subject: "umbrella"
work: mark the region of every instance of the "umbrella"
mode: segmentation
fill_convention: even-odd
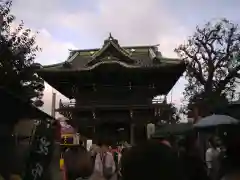
[[[180,123],[178,124],[168,124],[164,125],[158,129],[155,130],[157,131],[153,134],[152,138],[158,138],[170,135],[181,135],[191,131],[193,128],[192,124],[188,123]]]
[[[198,128],[202,128],[211,127],[222,125],[237,124],[238,124],[239,121],[236,119],[232,117],[225,115],[210,115],[212,116],[208,116],[199,120],[200,121],[195,124],[194,123],[194,127]]]

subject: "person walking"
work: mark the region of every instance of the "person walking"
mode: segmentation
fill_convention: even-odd
[[[215,140],[212,136],[209,140],[209,147],[206,152],[205,157],[206,162],[208,170],[208,174],[211,179],[214,180],[218,177],[219,170],[220,164],[219,157],[220,153],[220,149],[218,148],[217,147]]]
[[[99,177],[103,178],[106,180],[115,180],[117,179],[116,168],[115,162],[112,154],[109,150],[108,145],[107,147],[106,143],[101,143],[100,146],[100,151],[96,156],[94,168],[94,173],[98,175],[99,175]]]

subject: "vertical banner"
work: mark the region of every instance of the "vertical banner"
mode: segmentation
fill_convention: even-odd
[[[36,129],[35,134],[32,140],[29,157],[28,158],[25,172],[23,180],[42,180],[43,176],[47,174],[46,170],[47,170],[50,164],[52,158],[54,143],[54,131],[52,126],[52,122],[49,120],[41,120],[37,126]]]

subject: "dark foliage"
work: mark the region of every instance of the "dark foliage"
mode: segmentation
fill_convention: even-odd
[[[0,15],[2,19],[1,21],[0,40],[0,85],[5,87],[17,95],[25,99],[30,100],[37,106],[43,106],[41,99],[43,95],[44,86],[44,82],[35,72],[38,67],[40,66],[33,62],[35,61],[36,53],[41,50],[36,44],[36,37],[30,29],[25,29],[23,22],[14,29],[14,23],[15,17],[11,13],[11,9],[12,1],[0,1]]]
[[[160,121],[158,121],[159,126],[161,124],[175,124],[179,122],[180,120],[180,118],[178,110],[174,105],[175,104],[168,103],[170,104],[164,104],[164,106],[161,110],[160,115]]]
[[[223,19],[216,22],[209,22],[203,27],[198,27],[197,25],[196,32],[188,40],[186,44],[180,46],[175,50],[182,59],[186,61],[187,65],[186,76],[188,83],[185,88],[185,100],[190,101],[190,104],[200,103],[201,105],[206,111],[202,110],[202,115],[206,115],[210,112],[208,107],[221,103],[226,102],[227,99],[233,99],[236,85],[236,80],[239,76],[240,65],[239,61],[240,45],[240,31],[239,26],[225,19]]]
[[[213,94],[211,97],[210,95],[208,96],[204,94],[204,92],[198,94],[196,94],[189,99],[189,104],[188,102],[187,110],[193,112],[193,109],[197,104],[198,110],[199,115],[203,117],[210,114],[215,113],[216,109],[217,109],[220,107],[224,106],[224,107],[228,104],[228,100],[225,94],[218,95],[214,97]]]

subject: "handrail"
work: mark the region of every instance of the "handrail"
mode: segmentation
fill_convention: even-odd
[[[135,85],[130,83],[128,84],[121,85],[107,84],[102,85],[96,84],[92,83],[94,84],[85,84],[81,86],[78,87],[81,88],[90,88],[94,86],[100,88],[100,89],[103,88],[112,88],[116,89],[117,86],[117,89],[129,89],[129,87],[133,88],[148,89],[154,89],[156,84],[142,85]]]
[[[115,103],[111,104],[101,104],[97,101],[92,101],[85,105],[82,104],[76,105],[76,102],[64,102],[60,101],[59,103],[59,107],[60,109],[63,108],[74,108],[78,106],[79,107],[86,107],[90,108],[94,107],[109,108],[122,108],[126,107],[141,108],[145,107],[154,106],[154,104],[136,104],[138,103],[134,104],[113,104]]]
[[[75,107],[76,105],[76,103],[74,102],[62,102],[61,105],[61,107]]]

